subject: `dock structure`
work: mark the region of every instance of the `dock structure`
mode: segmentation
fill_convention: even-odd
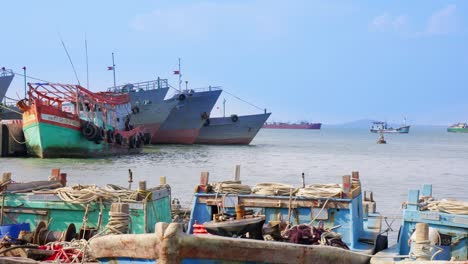
[[[26,154],[25,138],[22,129],[22,120],[2,120],[0,123],[0,157],[25,156]]]

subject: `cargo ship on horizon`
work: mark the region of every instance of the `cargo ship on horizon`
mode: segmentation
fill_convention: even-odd
[[[262,128],[273,129],[309,129],[320,130],[322,124],[320,123],[311,123],[307,122],[293,123],[273,122],[269,122],[271,123],[265,123]]]

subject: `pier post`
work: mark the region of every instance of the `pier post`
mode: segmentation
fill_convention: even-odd
[[[161,176],[160,179],[160,185],[166,185],[166,177],[165,176]]]
[[[349,175],[344,175],[342,178],[342,186],[343,198],[349,198],[349,196],[351,189],[351,176]]]
[[[413,252],[416,256],[416,260],[430,260],[431,256],[431,251],[429,245],[430,245],[429,236],[429,225],[426,223],[417,223],[416,225],[415,238],[415,242],[413,250]]]
[[[233,180],[237,181],[240,181],[240,165],[236,165],[235,172],[235,179]]]

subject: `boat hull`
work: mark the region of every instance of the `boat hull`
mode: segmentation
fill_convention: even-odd
[[[393,129],[371,129],[369,130],[373,133],[381,133],[379,132],[386,133],[402,133],[406,134],[409,133],[410,127],[411,126],[404,126],[399,128]]]
[[[458,133],[468,133],[468,128],[461,128],[449,127],[448,129],[447,127],[447,132]]]
[[[236,118],[231,117],[211,118],[209,119],[209,123],[205,123],[202,127],[195,143],[200,144],[230,144],[249,145],[260,129],[272,113],[267,113],[265,114],[239,116]]]
[[[140,126],[143,132],[151,135],[151,138],[156,138],[159,130],[161,126],[168,117],[172,110],[177,104],[177,101],[159,101],[159,102],[142,105],[139,105],[138,108],[133,108],[133,112],[131,118],[135,126]]]
[[[103,141],[98,144],[85,138],[81,132],[81,125],[80,120],[75,118],[69,113],[58,111],[52,107],[42,106],[38,106],[34,104],[30,109],[24,112],[23,117],[23,130],[26,141],[27,150],[30,155],[42,158],[61,158],[65,157],[74,158],[82,158],[129,154],[137,153],[141,152],[142,148],[129,148],[128,145],[120,145]]]
[[[101,236],[90,241],[91,254],[102,263],[338,263],[368,263],[369,257],[339,248],[327,246],[315,246],[247,239],[225,237],[209,235],[188,235],[182,232],[182,226],[174,223],[169,224],[163,223],[156,223],[156,234]]]
[[[168,117],[155,134],[151,141],[152,144],[193,144],[197,138],[200,130],[205,120],[202,116],[204,115],[208,115],[216,102],[222,90],[214,90],[212,91],[198,92],[186,94],[184,100],[180,100],[177,98],[172,98],[168,101],[178,101],[177,105],[172,110]]]

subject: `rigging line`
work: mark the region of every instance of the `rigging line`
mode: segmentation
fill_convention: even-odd
[[[243,102],[248,104],[260,110],[264,110],[264,108],[261,108],[243,99],[242,99],[239,97],[229,92],[225,89],[223,89],[224,92]]]
[[[81,85],[75,68],[71,58],[66,47],[64,42],[60,34],[61,33],[58,33],[63,47],[66,53],[73,70],[76,78],[79,85]]]
[[[7,107],[8,106],[2,106],[4,105],[0,104],[0,108],[4,108],[4,109],[20,114],[20,115],[24,114],[20,112],[15,110],[15,109]]]
[[[23,76],[23,77],[25,76],[26,78],[34,80],[43,82],[47,83],[51,83],[51,82],[37,78],[26,75],[20,73],[14,72],[15,75]]]

